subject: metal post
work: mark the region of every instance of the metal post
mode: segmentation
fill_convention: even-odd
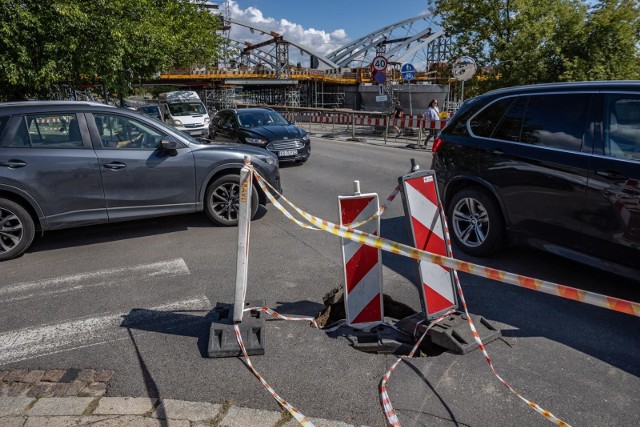
[[[355,113],[352,113],[351,117],[352,119],[351,125],[352,129],[352,139],[355,140]]]

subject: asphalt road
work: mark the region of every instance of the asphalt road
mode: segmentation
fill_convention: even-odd
[[[0,263],[0,369],[108,368],[115,370],[108,396],[147,396],[219,403],[228,400],[242,406],[276,411],[279,406],[238,358],[214,359],[204,357],[209,330],[207,316],[216,302],[233,302],[235,278],[236,229],[212,227],[204,215],[197,214],[47,233],[38,239],[22,258]],[[501,329],[503,338],[486,346],[497,373],[525,397],[575,426],[640,426],[640,320],[635,317],[461,273],[463,291],[471,313],[484,316]],[[350,348],[344,340],[331,338],[303,322],[269,321],[266,330],[266,355],[252,358],[257,369],[281,395],[308,416],[373,426],[386,425],[378,396],[379,381],[396,358],[389,355],[366,354]],[[544,426],[550,423],[502,386],[478,350],[463,356],[449,353],[403,361],[389,380],[389,396],[403,426],[442,425]],[[325,232],[301,229],[270,205],[252,223],[247,299],[265,299],[268,306],[282,313],[314,316],[323,308],[322,295],[343,281],[339,239]],[[396,144],[392,146],[314,139],[311,159],[302,166],[282,166],[284,194],[302,209],[327,220],[338,221],[337,196],[353,193],[353,180],[359,180],[362,192],[377,192],[383,202],[414,157],[424,169],[430,165],[430,153]],[[640,302],[640,284],[530,249],[512,248],[492,260],[470,258],[455,252],[461,259],[617,297]],[[420,309],[412,261],[389,254],[383,254],[385,294],[416,309]],[[401,201],[398,197],[381,219],[381,236],[409,243]]]

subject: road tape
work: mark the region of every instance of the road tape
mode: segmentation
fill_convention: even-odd
[[[258,183],[274,206],[289,218],[293,218],[273,195],[271,191],[276,194],[312,225],[335,235],[369,245],[389,252],[418,260],[423,260],[459,271],[505,283],[585,303],[631,315],[640,317],[640,304],[630,301],[590,292],[571,287],[479,265],[471,262],[463,261],[425,251],[397,242],[376,236],[357,230],[350,226],[342,226],[314,216],[300,209],[276,190],[256,171],[255,176]],[[293,220],[297,223],[303,224],[297,220]]]
[[[558,418],[549,411],[541,407],[534,402],[527,399],[519,393],[499,375],[492,362],[476,329],[473,321],[469,313],[460,283],[457,271],[453,270],[454,279],[458,294],[460,300],[464,309],[471,330],[474,338],[480,349],[494,376],[514,395],[523,401],[548,420],[561,427],[571,427],[566,422]],[[449,253],[453,254],[450,236],[447,224],[446,218],[443,213],[444,223],[444,230],[446,243]],[[444,212],[442,204],[438,200],[440,212]]]
[[[393,371],[404,357],[399,357],[384,375],[379,385],[381,403],[386,417],[390,425],[394,427],[399,427],[400,424],[394,409],[389,398],[386,385]],[[412,358],[429,331],[433,326],[455,311],[456,310],[450,310],[440,317],[432,321],[420,338],[418,340],[413,348],[406,358]],[[419,323],[416,325],[416,329]]]
[[[346,226],[341,226],[314,216],[300,209],[279,193],[263,178],[256,172],[256,177],[260,186],[268,197],[283,214],[287,210],[279,203],[271,193],[269,188],[275,192],[290,206],[306,220],[320,228],[337,236],[349,239],[400,255],[406,256],[414,259],[429,261],[453,269],[456,287],[465,311],[471,331],[495,377],[516,396],[548,420],[561,427],[570,427],[570,425],[539,405],[521,395],[498,374],[482,342],[470,316],[457,274],[457,270],[499,281],[602,307],[628,314],[640,316],[640,304],[624,300],[584,291],[574,288],[478,265],[472,263],[459,261],[455,259],[430,253],[386,239],[377,237]],[[389,378],[386,374],[381,383],[381,402],[387,418],[393,426],[400,426],[386,391],[386,383]],[[450,248],[451,243],[447,225],[445,220],[445,233],[447,244]],[[386,395],[382,394],[383,389]]]
[[[279,395],[258,372],[253,365],[250,359],[242,340],[240,329],[238,323],[234,323],[234,327],[236,338],[243,354],[244,361],[246,365],[278,403],[285,409],[302,425],[306,427],[315,427],[313,423],[304,415]],[[314,326],[318,326],[314,318],[306,317],[290,317],[284,316],[266,307],[252,307],[246,308],[243,311],[259,310],[267,313],[274,317],[286,320],[302,320],[311,321]]]

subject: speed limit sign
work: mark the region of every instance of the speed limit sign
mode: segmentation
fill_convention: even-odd
[[[383,55],[379,55],[375,57],[374,58],[371,65],[374,71],[385,71],[388,63],[386,58]]]

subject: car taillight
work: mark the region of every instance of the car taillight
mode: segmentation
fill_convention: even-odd
[[[435,140],[432,147],[432,152],[437,152],[441,145],[443,141],[442,138],[439,137],[435,139]]]

